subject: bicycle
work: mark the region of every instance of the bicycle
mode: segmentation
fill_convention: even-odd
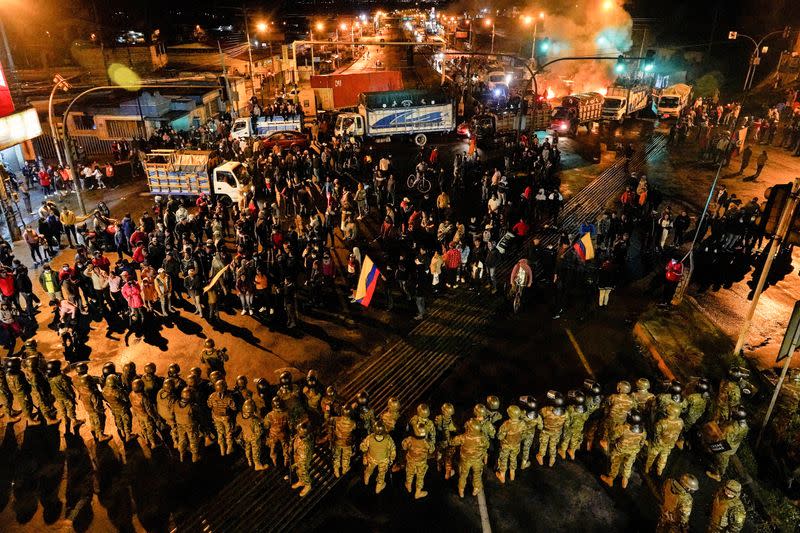
[[[407,186],[409,190],[417,189],[420,193],[424,194],[428,193],[431,189],[432,185],[430,180],[424,175],[419,175],[415,173],[411,173],[407,179]]]
[[[521,307],[522,303],[522,294],[524,289],[524,285],[517,282],[513,290],[513,298],[512,303],[513,311],[516,315],[518,313]]]

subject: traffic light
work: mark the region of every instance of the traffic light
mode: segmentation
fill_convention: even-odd
[[[551,44],[550,37],[546,37],[540,41],[539,46],[539,52],[543,54],[547,53],[549,51]]]
[[[623,55],[619,55],[615,66],[615,72],[619,74],[623,73],[626,69],[625,58]]]
[[[654,69],[655,63],[655,50],[648,50],[644,59],[643,68],[645,72],[650,72]]]

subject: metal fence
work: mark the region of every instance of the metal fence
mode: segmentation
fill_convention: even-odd
[[[99,155],[108,155],[112,153],[111,148],[113,141],[100,139],[92,136],[71,136],[72,140],[76,148],[80,154],[88,156]],[[46,160],[57,160],[57,156],[52,136],[49,134],[43,134],[32,140],[36,154]],[[63,143],[59,141],[59,145],[63,155]]]

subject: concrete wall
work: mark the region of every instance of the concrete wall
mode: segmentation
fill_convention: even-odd
[[[95,78],[105,78],[108,67],[113,64],[121,64],[130,68],[140,75],[148,75],[165,67],[167,63],[167,56],[162,45],[135,46],[115,48],[107,47],[102,49],[98,46],[90,45],[74,45],[70,51],[73,58],[82,68]]]

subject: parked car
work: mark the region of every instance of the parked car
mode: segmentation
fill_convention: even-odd
[[[261,146],[268,149],[272,149],[276,145],[283,149],[287,149],[295,147],[302,149],[308,148],[309,145],[307,137],[303,133],[295,131],[279,131],[269,135],[262,140]]]

